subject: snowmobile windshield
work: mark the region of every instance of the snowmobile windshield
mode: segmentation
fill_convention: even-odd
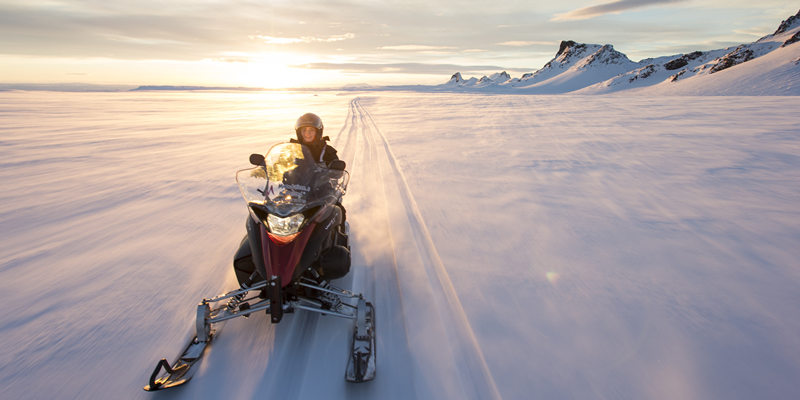
[[[315,162],[307,148],[298,143],[281,143],[270,148],[265,157],[265,165],[238,171],[236,178],[241,192],[247,204],[263,206],[267,212],[283,217],[320,205],[337,202],[345,192],[349,177],[348,172],[329,169],[322,164]]]

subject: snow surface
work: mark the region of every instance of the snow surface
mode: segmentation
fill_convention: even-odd
[[[667,81],[648,87],[640,89],[632,89],[631,93],[638,93],[650,96],[679,95],[746,95],[800,95],[800,45],[794,45],[778,48],[762,56],[713,74],[705,75],[698,75],[674,82]],[[585,93],[592,93],[597,87],[590,87],[585,89]],[[598,94],[603,91],[597,90]]]
[[[362,94],[175,92],[84,93],[2,92],[0,96],[0,291],[6,296],[6,316],[0,324],[0,398],[388,398],[522,398],[784,399],[800,397],[800,146],[799,97],[532,96],[371,92]],[[246,211],[232,177],[250,155],[291,136],[294,119],[308,110],[321,114],[335,146],[348,163],[352,178],[345,202],[352,231],[353,269],[338,285],[363,292],[376,303],[379,373],[373,382],[349,385],[343,378],[351,327],[347,321],[303,313],[288,315],[276,326],[263,314],[228,322],[190,384],[161,394],[141,391],[159,357],[173,358],[191,333],[196,302],[236,286],[230,260],[243,234]]]

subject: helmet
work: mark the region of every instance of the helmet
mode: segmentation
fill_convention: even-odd
[[[295,130],[298,136],[298,139],[301,139],[299,130],[303,127],[314,127],[317,131],[317,135],[316,139],[320,141],[324,127],[321,118],[315,114],[311,113],[306,113],[297,119],[295,126]]]

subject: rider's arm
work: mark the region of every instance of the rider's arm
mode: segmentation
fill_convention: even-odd
[[[337,153],[337,152],[332,146],[326,145],[325,152],[323,156],[323,162],[324,162],[326,166],[330,166],[331,162],[335,160],[339,160]]]

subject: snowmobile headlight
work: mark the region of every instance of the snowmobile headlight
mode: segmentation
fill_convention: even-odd
[[[304,221],[304,217],[302,213],[298,213],[285,218],[270,214],[267,217],[267,222],[271,233],[280,236],[288,236],[298,232]]]

